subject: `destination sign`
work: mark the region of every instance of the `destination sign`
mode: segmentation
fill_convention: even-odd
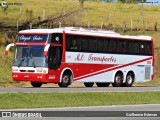
[[[18,42],[46,42],[48,38],[48,35],[44,35],[32,34],[20,34],[18,37]]]

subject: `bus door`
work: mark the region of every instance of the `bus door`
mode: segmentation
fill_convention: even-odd
[[[62,50],[63,52],[62,48],[63,49],[62,45],[63,37],[62,39],[62,34],[58,33],[53,33],[51,36],[51,42],[49,50],[48,59],[48,66],[49,68],[54,70],[58,69],[61,63],[62,57]]]

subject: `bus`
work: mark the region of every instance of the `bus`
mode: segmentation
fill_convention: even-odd
[[[42,84],[49,83],[54,83],[59,85],[59,87],[67,87],[73,82],[83,82],[85,87],[92,87],[94,84],[99,87],[108,87],[111,83],[113,87],[130,87],[136,82],[146,82],[154,79],[154,56],[153,41],[152,37],[148,36],[136,36],[122,35],[112,31],[108,31],[95,29],[90,29],[71,27],[63,27],[65,28],[41,29],[32,29],[19,31],[16,43],[12,43],[6,46],[5,54],[8,55],[9,47],[15,46],[15,55],[14,62],[12,68],[12,75],[13,81],[22,81],[31,82],[32,87],[41,87]]]

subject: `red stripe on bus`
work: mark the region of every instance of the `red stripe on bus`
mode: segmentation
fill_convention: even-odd
[[[44,46],[48,44],[45,42],[38,42],[40,43],[36,42],[37,43],[29,42],[18,42],[14,44],[16,45],[19,46],[17,45],[24,46],[29,46],[36,45],[40,45]]]
[[[52,43],[51,46],[62,47],[62,44],[58,44]]]
[[[112,68],[110,68],[106,70],[106,69],[92,73],[89,74],[85,76],[81,76],[74,79],[75,80],[83,79],[89,77],[100,74],[111,71],[125,67],[139,63],[152,59],[152,57],[150,57],[148,58],[134,62],[126,64],[120,66],[116,66]]]
[[[66,34],[64,30],[63,32],[63,47],[62,58],[62,62],[65,62],[66,50]]]

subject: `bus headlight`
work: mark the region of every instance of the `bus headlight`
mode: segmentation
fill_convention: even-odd
[[[18,69],[14,68],[12,68],[12,72],[18,72]]]
[[[48,70],[44,68],[38,68],[36,69],[37,73],[48,73]]]
[[[43,73],[47,73],[47,70],[43,70]]]
[[[37,71],[37,73],[42,73],[43,71],[43,69],[42,68],[38,68]]]

